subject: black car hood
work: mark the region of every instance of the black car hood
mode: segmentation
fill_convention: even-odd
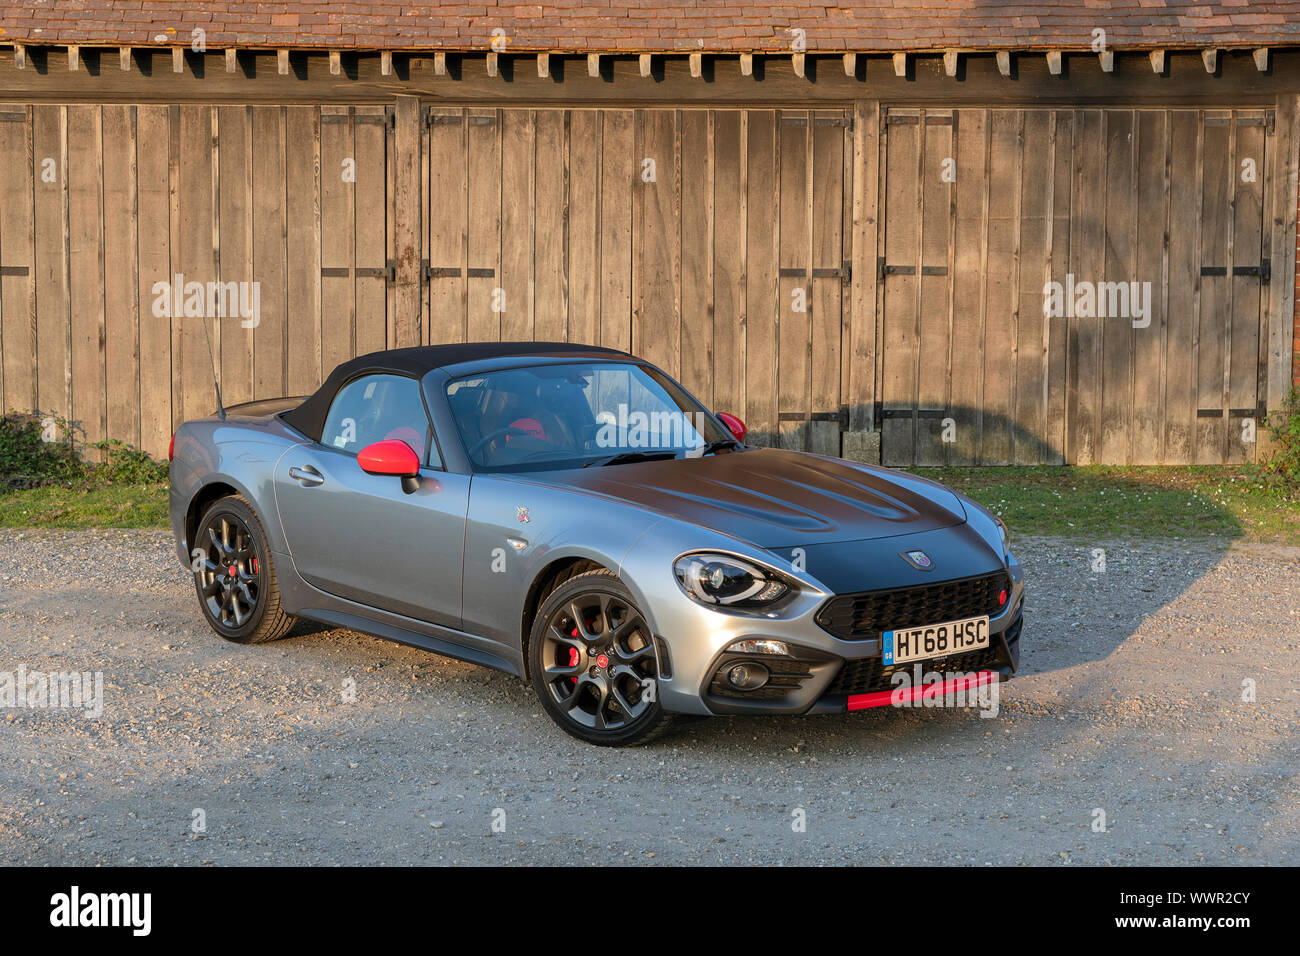
[[[928,531],[965,522],[965,512],[956,496],[938,485],[904,474],[827,458],[774,449],[757,449],[694,458],[643,462],[528,475],[529,479],[601,494],[644,507],[658,513],[707,527],[768,549],[878,538]]]

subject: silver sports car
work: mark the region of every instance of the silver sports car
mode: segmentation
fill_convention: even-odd
[[[232,641],[251,644],[284,636],[298,617],[353,629],[501,670],[530,681],[548,714],[567,732],[592,744],[621,745],[646,741],[666,730],[675,715],[828,713],[917,700],[923,695],[989,686],[1012,675],[1018,664],[1024,587],[1002,522],[969,499],[924,478],[828,457],[748,446],[740,419],[708,410],[660,369],[623,352],[567,343],[486,343],[421,347],[374,353],[345,362],[311,396],[243,404],[182,425],[172,438],[170,511],[179,557],[193,573],[200,608],[214,631]]]

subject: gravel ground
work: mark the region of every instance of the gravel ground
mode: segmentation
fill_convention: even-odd
[[[651,747],[621,751],[584,746],[552,727],[527,687],[514,678],[346,631],[301,626],[285,641],[251,648],[225,644],[208,630],[164,532],[0,532],[0,671],[104,671],[104,716],[94,720],[72,710],[0,708],[0,857],[10,864],[813,863],[1300,864],[1300,667],[1300,549],[1210,542],[1107,543],[1105,572],[1092,571],[1095,545],[1041,539],[1017,543],[1031,589],[1020,677],[1004,687],[996,718],[951,709],[893,710],[814,718],[719,718],[686,724]],[[1256,701],[1242,701],[1246,679],[1254,681]],[[355,702],[342,700],[347,679],[355,681]]]

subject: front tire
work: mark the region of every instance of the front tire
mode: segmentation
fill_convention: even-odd
[[[560,583],[542,602],[532,626],[529,649],[532,684],[549,716],[565,731],[580,740],[601,746],[626,746],[644,744],[666,732],[673,719],[659,704],[656,684],[658,668],[654,639],[628,588],[610,571],[602,568],[581,573]]]
[[[246,499],[238,494],[217,499],[204,513],[192,544],[191,558],[197,596],[205,618],[214,631],[224,639],[241,644],[262,643],[283,637],[297,620],[282,609],[276,572],[262,524]]]

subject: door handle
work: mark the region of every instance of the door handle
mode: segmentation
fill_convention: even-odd
[[[296,466],[290,467],[288,473],[290,478],[299,481],[304,487],[311,487],[323,484],[324,478],[316,469],[309,465],[300,467]]]

